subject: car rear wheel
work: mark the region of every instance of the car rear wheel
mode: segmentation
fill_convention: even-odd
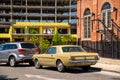
[[[90,65],[88,66],[83,66],[82,69],[84,71],[89,71],[90,67]]]
[[[42,66],[38,60],[35,60],[35,68],[37,69],[41,69],[42,67]]]
[[[6,64],[8,67],[10,65],[8,61]]]
[[[9,65],[12,67],[15,67],[16,65],[16,61],[14,57],[10,57],[9,61]]]
[[[57,68],[59,72],[61,72],[65,71],[65,67],[61,61],[57,61]]]

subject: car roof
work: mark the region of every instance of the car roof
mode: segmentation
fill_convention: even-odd
[[[7,42],[5,43],[1,43],[4,44],[13,44],[24,43],[32,43],[30,42]]]
[[[57,49],[57,53],[65,53],[60,49],[63,47],[82,47],[79,45],[55,45],[53,46],[49,46],[52,47],[56,47]]]
[[[54,46],[50,46],[53,47],[63,47],[74,46],[79,46],[77,45],[56,45]]]

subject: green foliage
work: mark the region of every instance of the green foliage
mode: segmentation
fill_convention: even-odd
[[[37,36],[30,36],[29,40],[27,40],[36,44],[40,43],[37,41],[39,41],[39,37]],[[37,29],[31,28],[30,29],[30,34],[38,34],[39,33]]]
[[[62,43],[65,45],[69,44],[73,45],[76,44],[77,38],[76,37],[68,36],[64,36],[62,39]]]
[[[52,41],[52,45],[67,45],[72,44],[70,45],[76,44],[77,39],[76,38],[76,37],[71,36],[67,36],[61,37],[58,33],[56,34],[55,34]]]
[[[67,41],[66,37],[63,37],[61,38],[62,42],[61,44],[63,45],[67,45]]]
[[[41,53],[45,53],[45,52],[48,48],[50,46],[50,42],[47,40],[43,40],[41,44],[40,42],[40,45]]]
[[[60,37],[59,33],[56,33],[53,37],[52,41],[52,45],[60,45],[62,43],[61,36]]]
[[[38,34],[39,33],[39,29],[37,28],[30,28],[29,31],[31,34]]]
[[[31,36],[29,40],[29,41],[35,43],[36,45],[39,40],[39,37],[35,36]]]

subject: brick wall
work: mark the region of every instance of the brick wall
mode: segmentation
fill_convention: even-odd
[[[83,21],[84,16],[84,12],[86,8],[89,8],[91,13],[94,13],[95,15],[96,16],[91,16],[91,19],[101,19],[101,13],[102,7],[106,1],[107,2],[111,5],[111,12],[114,7],[118,10],[117,11],[113,11],[111,15],[111,17],[120,27],[120,0],[78,0],[77,3],[77,13],[78,19],[77,30],[77,34],[78,38],[81,38],[81,40],[86,40],[83,38],[84,34],[84,19]],[[99,41],[100,37],[100,34],[96,33],[96,31],[98,27],[98,23],[96,21],[93,25],[93,30],[92,30],[91,31],[91,39],[89,40],[94,41]],[[91,24],[90,28],[91,26],[91,30],[92,28],[92,26]]]
[[[90,51],[97,52],[103,57],[108,57],[108,58],[117,58],[117,59],[120,59],[120,47],[119,47],[119,44],[120,44],[120,37],[118,37],[119,35],[118,34],[120,34],[120,32],[119,33],[117,33],[118,31],[117,30],[116,31],[114,29],[112,29],[112,26],[110,26],[110,30],[106,30],[106,29],[104,29],[104,26],[100,23],[98,21],[94,21],[93,24],[92,21],[90,22],[92,24],[90,25],[90,29],[91,31],[90,31],[91,37],[90,38],[84,38],[84,13],[86,9],[89,9],[90,10],[90,13],[91,15],[88,16],[91,16],[91,20],[98,19],[102,20],[102,16],[104,12],[106,15],[107,16],[108,13],[110,11],[111,12],[111,15],[110,15],[112,20],[113,19],[114,21],[118,26],[120,26],[120,0],[79,0],[77,1],[77,16],[78,16],[78,22],[77,22],[77,36],[79,41],[78,42],[80,42],[81,44],[89,53]],[[103,6],[105,3],[109,3],[110,4],[110,9],[108,9],[104,11],[102,8],[103,8]],[[103,34],[99,33],[96,32],[97,30],[101,30],[102,29],[105,33],[103,33]],[[113,35],[115,36],[118,35],[117,37],[117,40],[116,41],[113,41],[113,39],[112,38],[113,38]],[[110,31],[113,30],[115,32],[107,33],[108,35],[105,34],[107,31]],[[109,17],[107,18],[107,17],[105,19],[109,19]],[[113,9],[116,9],[116,10],[113,10]],[[106,23],[107,23],[107,20],[106,20]],[[92,14],[94,14],[93,16]],[[107,36],[110,35],[110,36]],[[107,11],[109,11],[107,12]],[[112,37],[111,36],[112,35]],[[106,31],[106,32],[105,32]],[[104,35],[103,35],[104,34]],[[108,38],[109,37],[109,38]]]

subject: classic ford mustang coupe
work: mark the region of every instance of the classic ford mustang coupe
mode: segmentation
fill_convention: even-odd
[[[47,53],[41,54],[37,54],[33,55],[33,59],[35,64],[35,68],[38,69],[43,68],[41,67],[46,66],[57,67],[58,71],[61,72],[65,71],[65,69],[72,67],[80,67],[84,70],[87,71],[89,70],[91,65],[95,65],[99,59],[98,53],[89,53],[84,50],[81,46],[73,45],[60,45],[56,46],[53,46],[49,47],[47,51],[45,52]]]

